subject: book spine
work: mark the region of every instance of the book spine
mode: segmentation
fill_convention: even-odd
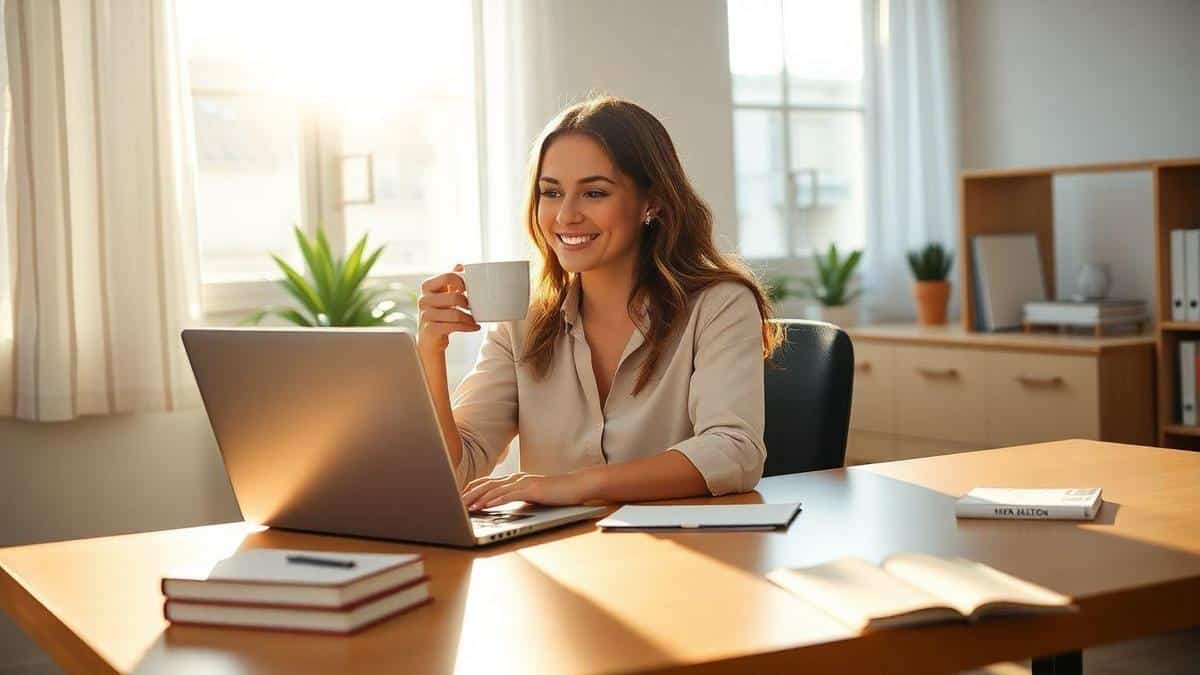
[[[1185,235],[1185,263],[1184,267],[1186,275],[1185,290],[1185,318],[1189,321],[1200,321],[1200,230],[1186,230]]]
[[[956,516],[964,518],[1006,519],[1031,520],[1088,520],[1087,508],[1079,506],[1052,505],[1044,506],[1036,506],[1009,504],[956,504]]]
[[[1196,397],[1196,341],[1184,340],[1179,343],[1180,422],[1185,425],[1197,425]]]
[[[1172,321],[1186,321],[1186,290],[1187,268],[1185,262],[1185,230],[1171,230],[1170,248],[1171,268],[1171,277],[1172,281],[1171,288],[1172,298],[1171,311]]]

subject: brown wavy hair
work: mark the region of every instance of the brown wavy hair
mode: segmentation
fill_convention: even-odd
[[[725,280],[740,283],[753,293],[763,320],[762,339],[763,358],[767,360],[784,341],[782,327],[769,321],[775,314],[766,292],[754,273],[739,258],[719,252],[712,239],[713,221],[710,209],[696,193],[686,175],[667,130],[652,114],[632,102],[608,96],[590,98],[567,108],[548,123],[535,144],[530,159],[525,214],[527,232],[541,254],[541,264],[531,304],[524,361],[531,363],[537,377],[544,377],[550,365],[557,339],[565,330],[559,313],[571,280],[539,227],[537,213],[539,196],[538,184],[544,153],[554,139],[565,134],[582,133],[598,141],[621,172],[629,176],[657,210],[656,222],[642,229],[635,283],[626,306],[635,323],[648,329],[645,342],[649,350],[634,388],[635,396],[643,389],[662,355],[668,337],[685,321],[689,297],[701,290]],[[641,307],[647,300],[645,324],[639,319]]]

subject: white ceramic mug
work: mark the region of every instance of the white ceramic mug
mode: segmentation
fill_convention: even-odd
[[[473,263],[464,265],[463,275],[471,311],[477,323],[522,320],[527,316],[530,298],[530,285],[529,262],[525,260],[513,261]]]

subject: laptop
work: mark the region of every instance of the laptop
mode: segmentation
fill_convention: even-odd
[[[302,329],[224,328],[183,330],[182,339],[235,495],[245,519],[274,527],[313,532],[468,547],[484,545],[602,515],[605,507],[542,507],[518,503],[470,514],[463,505],[411,333],[392,329]]]

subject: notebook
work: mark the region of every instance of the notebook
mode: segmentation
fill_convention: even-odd
[[[605,531],[703,530],[710,531],[767,530],[786,528],[801,508],[799,503],[780,504],[710,505],[678,506],[624,506],[596,524]]]
[[[878,566],[859,558],[847,557],[807,568],[781,568],[768,573],[768,579],[809,602],[853,630],[867,632],[886,628],[952,621],[973,621],[992,615],[1027,615],[1078,611],[1069,597],[1007,574],[981,563],[961,558],[944,558],[918,553],[892,555]]]
[[[279,605],[291,605],[337,609],[401,586],[425,575],[422,558],[415,554],[350,553],[277,549],[249,549],[217,562],[174,570],[162,579],[162,593],[170,599]]]

